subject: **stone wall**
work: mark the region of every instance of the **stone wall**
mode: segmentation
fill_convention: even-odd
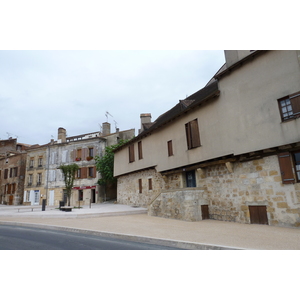
[[[207,198],[209,202],[210,218],[212,219],[245,223],[250,223],[249,205],[266,205],[268,218],[270,225],[292,226],[300,227],[300,183],[285,185],[281,183],[281,176],[277,156],[270,156],[262,159],[241,163],[232,164],[232,173],[227,169],[225,165],[221,165],[207,168],[201,172],[201,175],[198,181],[198,185],[203,187],[206,190]]]
[[[269,225],[300,227],[300,183],[292,184],[282,184],[277,155],[260,159],[242,163],[234,163],[227,165],[223,164],[196,170],[197,188],[184,188],[184,173],[167,176],[162,176],[153,169],[129,174],[118,178],[118,202],[123,204],[149,207],[149,214],[162,217],[194,221],[201,220],[201,205],[209,204],[209,219],[246,223],[250,223],[249,205],[266,206]],[[153,190],[148,190],[148,178],[152,178]],[[143,186],[141,194],[139,191],[138,179],[142,179]]]
[[[161,193],[153,202],[149,207],[148,215],[177,219],[188,221],[198,221],[202,220],[201,205],[209,204],[204,194],[204,190],[195,188],[188,188],[190,189],[171,190],[167,191],[167,190],[162,191]]]

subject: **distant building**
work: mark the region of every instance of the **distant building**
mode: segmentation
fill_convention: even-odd
[[[117,144],[120,139],[130,139],[134,137],[134,129],[122,131],[117,129],[115,133],[110,133],[110,123],[104,122],[102,128],[102,132],[96,132],[68,137],[64,128],[58,128],[58,134],[57,141],[52,140],[49,144],[38,147],[28,150],[24,199],[24,203],[41,204],[42,198],[47,199],[47,205],[53,205],[58,206],[60,201],[66,202],[66,198],[65,185],[62,173],[58,166],[65,164],[66,165],[76,163],[79,167],[75,180],[71,200],[71,205],[75,206],[84,205],[101,202],[110,199],[116,198],[116,188],[112,187],[107,190],[97,184],[100,176],[96,169],[95,162],[95,156],[102,157],[105,152],[105,147],[110,145]]]
[[[26,149],[30,149],[30,145],[23,144],[21,143],[17,143],[17,139],[10,138],[6,140],[0,140],[0,204],[14,205],[18,205],[22,204],[23,200],[24,182],[25,175],[26,153]]]

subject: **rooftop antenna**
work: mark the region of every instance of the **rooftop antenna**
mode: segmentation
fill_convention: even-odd
[[[107,119],[107,123],[108,121],[108,115],[112,117],[113,117],[107,110],[105,115]]]
[[[102,127],[100,123],[98,123],[100,130],[101,133],[102,131]]]
[[[117,130],[117,123],[114,119],[115,126],[115,130]]]

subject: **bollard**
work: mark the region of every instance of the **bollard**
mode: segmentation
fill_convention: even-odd
[[[42,211],[45,211],[46,203],[46,199],[43,199],[42,202]]]

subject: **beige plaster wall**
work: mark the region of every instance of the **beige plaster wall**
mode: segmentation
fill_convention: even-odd
[[[297,51],[269,51],[226,76],[219,81],[220,97],[186,114],[148,136],[142,139],[143,153],[143,159],[138,159],[138,147],[136,141],[135,146],[135,162],[129,164],[128,149],[124,148],[115,154],[115,167],[114,174],[117,176],[149,167],[156,167],[158,172],[180,167],[231,154],[236,155],[300,141],[300,118],[292,121],[282,123],[278,107],[277,99],[300,90],[300,68],[298,60]],[[185,131],[185,124],[197,118],[198,119],[201,143],[200,147],[188,151]],[[174,156],[168,157],[167,142],[173,140],[173,148]]]

